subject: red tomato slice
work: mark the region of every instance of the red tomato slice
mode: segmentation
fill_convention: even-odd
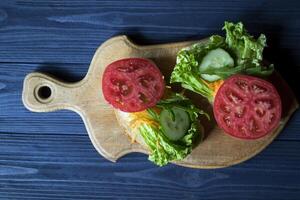
[[[235,137],[246,139],[256,139],[264,136],[269,133],[277,127],[281,118],[281,99],[275,87],[270,83],[259,78],[243,75],[234,75],[227,79],[220,88],[215,96],[214,105],[214,115],[218,125],[227,133]]]
[[[151,61],[146,59],[140,58],[128,58],[116,61],[108,65],[105,70],[103,74],[102,83],[102,89],[105,100],[110,103],[113,107],[121,110],[127,112],[136,112],[144,110],[148,108],[156,105],[157,101],[159,101],[163,94],[164,93],[165,85],[162,74],[155,64]]]

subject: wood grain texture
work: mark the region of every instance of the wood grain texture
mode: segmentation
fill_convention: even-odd
[[[299,7],[296,0],[287,1],[283,7],[280,0],[271,1],[259,0],[243,2],[235,1],[219,1],[219,0],[199,2],[191,0],[185,2],[164,0],[156,1],[94,1],[66,0],[62,1],[52,0],[7,0],[1,1],[0,21],[1,25],[0,36],[1,43],[0,50],[0,59],[4,62],[22,62],[89,63],[97,47],[102,43],[113,36],[125,33],[142,43],[151,43],[183,41],[189,38],[195,38],[200,39],[214,33],[220,33],[224,20],[242,21],[246,23],[249,30],[253,33],[265,32],[271,41],[270,46],[279,44],[282,49],[293,49],[293,55],[299,55],[300,53],[294,41],[299,39],[298,28]]]
[[[250,160],[246,163],[229,168],[214,170],[198,170],[180,167],[171,164],[162,168],[158,168],[149,162],[146,156],[141,154],[132,154],[123,158],[117,163],[112,163],[99,156],[92,146],[87,135],[77,136],[63,135],[55,136],[51,135],[21,134],[11,134],[1,133],[0,138],[0,199],[104,199],[197,199],[250,199],[263,200],[270,196],[274,199],[298,199],[300,184],[298,180],[300,175],[299,158],[300,144],[297,140],[293,142],[283,141],[276,141],[254,159]]]
[[[166,0],[148,1],[54,0],[0,0],[0,150],[0,185],[0,200],[43,199],[174,199],[281,199],[293,200],[299,199],[300,191],[299,157],[300,111],[295,113],[284,130],[268,148],[253,159],[236,166],[219,170],[193,170],[172,165],[162,168],[155,168],[142,154],[131,154],[123,158],[117,163],[113,164],[98,156],[90,143],[83,124],[78,115],[69,111],[61,111],[50,113],[31,113],[24,108],[21,102],[22,81],[25,75],[35,70],[49,73],[68,81],[79,81],[84,77],[96,48],[103,42],[114,35],[127,34],[138,44],[152,44],[201,39],[215,33],[219,33],[224,20],[243,21],[251,33],[257,34],[264,32],[268,39],[268,47],[265,52],[265,57],[276,65],[275,67],[298,95],[300,90],[300,56],[299,39],[300,5],[298,0],[283,1],[279,0],[227,1],[214,0],[206,1],[176,1]],[[19,170],[31,171],[31,175],[26,175]]]

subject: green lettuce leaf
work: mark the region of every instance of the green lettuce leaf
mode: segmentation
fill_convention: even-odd
[[[226,45],[227,43],[229,49],[233,52],[237,59],[236,58],[237,65],[242,65],[246,62],[250,61],[252,64],[260,66],[259,65],[263,58],[262,56],[263,50],[266,45],[266,36],[262,33],[256,41],[253,36],[249,35],[245,28],[244,29],[244,25],[240,22],[236,24],[229,22],[225,22],[225,24],[223,28],[226,32]]]
[[[270,75],[273,71],[273,69],[274,67],[272,63],[268,68],[263,68],[260,66],[255,66],[248,68],[244,65],[240,65],[232,68],[231,66],[230,68],[228,67],[218,68],[218,70],[215,70],[214,68],[210,68],[205,70],[200,71],[204,74],[213,75],[217,75],[223,79],[225,79],[232,75],[240,73],[257,76],[266,76]]]
[[[175,94],[169,98],[165,100],[160,101],[157,106],[166,109],[176,106],[183,108],[187,113],[188,111],[191,121],[191,125],[189,129],[184,137],[177,141],[172,141],[168,139],[165,135],[161,126],[157,127],[149,124],[142,124],[139,128],[140,133],[151,152],[149,156],[149,160],[160,166],[164,166],[171,161],[180,160],[184,159],[191,151],[193,146],[195,142],[203,139],[203,134],[201,126],[198,120],[198,116],[202,114],[208,115],[197,108],[187,99],[181,95]],[[148,110],[149,115],[155,120],[159,122],[159,116],[156,112],[151,109]]]
[[[266,46],[266,36],[262,33],[256,40],[253,36],[249,35],[243,24],[240,22],[235,24],[230,22],[226,22],[223,28],[226,32],[226,40],[227,48],[232,54],[235,58],[236,66],[241,67],[240,72],[246,74],[262,76],[270,75],[274,69],[274,65],[266,66],[262,66],[263,55],[263,51]]]

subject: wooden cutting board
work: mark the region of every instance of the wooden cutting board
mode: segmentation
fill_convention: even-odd
[[[67,109],[77,112],[82,118],[84,122],[90,138],[94,146],[100,154],[109,160],[114,161],[126,154],[133,152],[149,153],[146,148],[136,143],[131,143],[123,128],[120,127],[115,116],[113,108],[104,101],[101,89],[101,81],[103,72],[106,66],[112,62],[119,59],[131,57],[138,57],[149,58],[155,62],[165,76],[167,84],[168,83],[170,74],[175,64],[176,59],[176,55],[179,50],[196,42],[206,42],[207,40],[174,43],[144,46],[139,46],[133,43],[125,36],[118,36],[108,40],[98,48],[93,58],[88,72],[84,79],[76,83],[67,83],[53,78],[47,75],[39,73],[32,73],[26,76],[24,82],[23,95],[22,97],[24,105],[30,110],[36,112],[48,112],[63,109]],[[276,73],[270,78],[281,94],[283,105],[283,112],[282,119],[279,126],[275,131],[260,139],[252,141],[237,139],[225,134],[216,126],[214,121],[203,120],[205,128],[206,134],[205,140],[193,150],[191,154],[182,161],[174,162],[176,164],[188,167],[199,168],[218,168],[230,166],[246,160],[252,157],[267,147],[280,132],[294,111],[298,108],[298,104],[292,91],[281,77]],[[212,113],[212,108],[210,104],[199,95],[188,93],[188,95],[196,105],[207,112]]]

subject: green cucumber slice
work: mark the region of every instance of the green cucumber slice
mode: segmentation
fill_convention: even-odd
[[[166,137],[173,141],[179,140],[180,139],[186,134],[190,127],[190,119],[188,113],[182,109],[178,107],[173,107],[169,110],[165,109],[164,108],[160,114],[160,123]]]
[[[221,48],[217,48],[208,52],[206,56],[204,56],[200,65],[199,69],[200,73],[210,68],[216,68],[214,69],[225,67],[233,67],[234,65],[234,61],[232,57],[230,56],[228,52]],[[212,82],[220,79],[222,78],[216,75],[202,74],[201,73],[201,77],[206,80]]]

